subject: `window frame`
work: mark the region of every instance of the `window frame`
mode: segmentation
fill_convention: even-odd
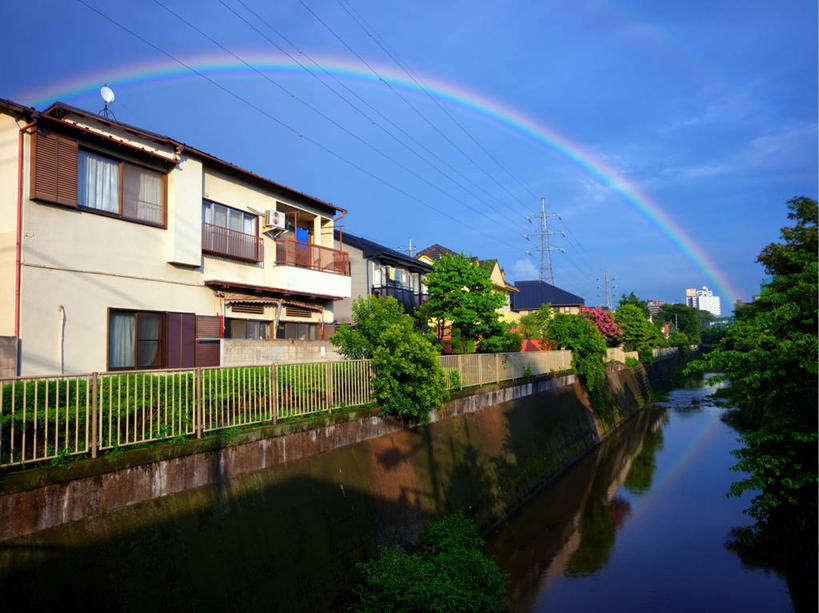
[[[167,337],[167,312],[142,309],[131,309],[112,307],[108,307],[107,312],[106,353],[106,365],[107,371],[111,372],[157,370],[161,370],[166,368]],[[116,367],[112,367],[110,363],[111,327],[111,313],[118,313],[133,314],[136,318],[134,330],[134,362],[135,366]],[[139,347],[139,314],[155,315],[159,317],[159,345],[158,349],[159,361],[159,366],[143,367],[137,366]]]
[[[81,211],[126,221],[155,228],[167,229],[168,203],[168,173],[162,171],[144,164],[140,164],[129,159],[127,160],[121,157],[113,156],[110,152],[87,146],[81,142],[78,148],[77,171],[77,178],[78,184],[81,179],[79,175],[79,156],[84,152],[104,157],[116,163],[118,167],[118,213],[115,213],[84,205],[79,202],[79,188],[78,188],[76,208]],[[123,215],[124,178],[124,164],[129,164],[161,175],[163,193],[162,204],[162,219],[161,224]]]

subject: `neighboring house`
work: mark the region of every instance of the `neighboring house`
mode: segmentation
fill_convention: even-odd
[[[512,311],[523,316],[538,310],[544,305],[550,303],[555,313],[579,314],[581,306],[584,306],[584,299],[543,281],[535,280],[533,281],[516,281],[515,286],[520,292],[512,295]]]
[[[301,348],[313,347],[315,355],[324,354],[324,325],[333,322],[333,302],[351,296],[348,254],[333,244],[334,218],[345,210],[269,180],[172,139],[59,103],[42,112],[0,99],[0,242],[0,286],[6,299],[0,303],[0,334],[18,338],[18,373],[25,375],[254,363],[308,357]]]
[[[512,312],[510,297],[512,293],[517,293],[518,289],[505,281],[505,273],[500,267],[497,259],[479,260],[476,257],[471,259],[484,269],[488,274],[493,288],[505,294],[506,299],[504,304],[499,310],[502,316],[503,320],[509,322],[514,321],[518,318],[516,314]],[[421,251],[416,255],[417,259],[431,266],[444,255],[457,255],[457,253],[439,244],[435,244]]]
[[[336,230],[335,234],[337,245],[343,243],[345,250],[349,253],[352,285],[351,298],[346,298],[336,303],[334,310],[336,321],[350,323],[352,319],[352,304],[354,299],[369,295],[391,296],[396,298],[403,306],[407,313],[411,313],[426,300],[427,295],[423,280],[425,275],[432,269],[431,265],[417,260],[407,255],[364,238]]]
[[[511,295],[520,292],[518,288],[505,282],[505,273],[500,267],[496,259],[480,260],[477,262],[482,268],[488,272],[490,280],[494,289],[505,294],[505,301],[503,306],[499,309],[501,313],[503,320],[507,322],[512,322],[519,319],[519,315],[511,311]]]

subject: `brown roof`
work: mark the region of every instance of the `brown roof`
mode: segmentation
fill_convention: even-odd
[[[417,257],[426,256],[433,260],[439,260],[444,255],[457,255],[457,252],[438,244],[434,244],[415,254]]]
[[[219,166],[223,169],[243,176],[267,187],[272,187],[284,195],[298,201],[344,213],[347,213],[345,209],[280,184],[255,173],[248,171],[205,152],[165,136],[100,116],[96,114],[60,102],[56,102],[41,113],[35,112],[35,117],[45,117],[59,120],[67,114],[72,113],[97,121],[106,125],[115,126],[149,140],[176,147],[179,152],[185,151]],[[2,101],[7,104],[14,104],[9,101]]]

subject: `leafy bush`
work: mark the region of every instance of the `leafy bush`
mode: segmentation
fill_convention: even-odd
[[[371,358],[375,375],[372,382],[372,391],[383,412],[399,418],[426,422],[429,418],[429,411],[440,406],[447,396],[444,374],[439,362],[437,348],[421,333],[415,330],[412,318],[405,314],[397,300],[391,297],[368,296],[366,300],[360,297],[353,305],[353,325],[342,324],[330,341],[348,358]]]
[[[546,332],[547,337],[559,348],[571,349],[573,355],[572,362],[572,367],[586,387],[588,391],[593,404],[600,410],[604,407],[603,387],[605,380],[605,362],[607,354],[606,343],[595,325],[582,316],[557,313],[552,320]]]
[[[661,343],[661,337],[659,331],[650,323],[642,310],[634,304],[624,304],[616,309],[615,318],[623,334],[623,342],[627,351],[637,351],[641,362],[648,363],[653,362],[653,348]]]
[[[518,352],[522,349],[523,337],[515,332],[502,331],[491,336],[481,338],[477,346],[477,352],[482,353],[497,353]]]
[[[675,331],[670,331],[668,341],[669,346],[677,348],[679,354],[683,355],[689,351],[690,351],[691,342],[687,335],[681,332]]]
[[[503,576],[495,563],[482,552],[484,544],[472,522],[458,513],[427,525],[421,535],[418,553],[410,554],[395,548],[382,549],[378,558],[360,566],[362,580],[354,591],[356,602],[350,610],[359,612],[407,611],[456,612],[495,612],[506,611],[506,594]]]

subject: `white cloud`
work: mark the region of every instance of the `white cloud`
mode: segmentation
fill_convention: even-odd
[[[509,277],[506,281],[511,282],[523,280],[530,280],[539,278],[539,272],[529,259],[519,259],[514,262],[511,269],[508,273]]]

